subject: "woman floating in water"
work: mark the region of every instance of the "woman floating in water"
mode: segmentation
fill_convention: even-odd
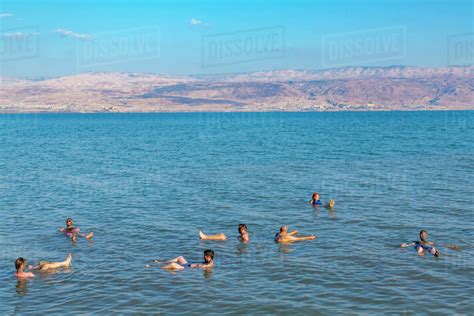
[[[34,270],[45,271],[57,269],[70,267],[72,259],[72,255],[70,253],[65,260],[60,262],[54,262],[40,261],[39,266],[28,266],[28,270]],[[15,265],[16,271],[15,276],[19,278],[25,278],[34,277],[34,275],[31,271],[25,272],[24,270],[26,267],[26,260],[21,257],[15,260]]]
[[[212,268],[213,266],[214,251],[209,249],[204,251],[203,258],[204,261],[201,263],[188,263],[188,261],[182,256],[176,258],[167,262],[168,264],[163,267],[162,268],[166,270],[182,270],[186,268]],[[155,260],[155,262],[160,262],[156,260]]]
[[[90,240],[94,235],[93,231],[86,235],[81,233],[79,228],[73,226],[73,222],[72,218],[67,218],[66,223],[66,228],[60,228],[60,231],[64,233],[66,237],[70,237],[73,242],[75,242],[77,238],[77,236],[82,237],[88,240]]]
[[[419,256],[424,256],[425,252],[427,252],[435,256],[435,257],[439,257],[440,253],[434,246],[434,243],[427,240],[428,236],[428,234],[425,230],[421,230],[419,234],[419,241],[415,241],[411,243],[404,243],[399,246],[403,248],[414,246]]]
[[[311,199],[309,203],[310,204],[316,207],[322,205],[322,201],[321,203],[319,193],[315,192],[314,192]]]
[[[319,193],[315,192],[314,192],[310,201],[309,202],[312,206],[318,208],[316,207],[322,206],[323,204],[320,199]],[[330,198],[329,203],[325,204],[324,205],[328,210],[332,210],[333,209],[335,204],[335,200]]]
[[[298,231],[294,230],[295,231],[288,232],[288,228],[287,226],[283,226],[280,228],[280,232],[275,235],[275,242],[284,243],[288,243],[295,242],[299,241],[312,240],[316,239],[316,236],[312,235],[307,236],[297,237]]]

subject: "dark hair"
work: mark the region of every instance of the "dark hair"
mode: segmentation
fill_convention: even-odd
[[[68,221],[73,221],[73,219],[71,218],[67,218],[66,220],[66,224]]]
[[[245,224],[239,224],[238,227],[239,234],[241,232],[242,228],[245,228],[247,231],[247,225]]]
[[[214,252],[215,251],[208,249],[204,251],[204,256],[210,256],[212,260],[214,257]]]
[[[419,234],[420,236],[420,240],[425,241],[422,237],[422,234],[425,233],[427,234],[426,230],[421,230]]]
[[[25,264],[26,260],[24,258],[20,257],[16,259],[15,263],[15,267],[17,271],[20,271],[18,270],[22,268],[21,267]]]

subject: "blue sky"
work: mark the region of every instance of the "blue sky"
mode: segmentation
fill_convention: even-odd
[[[450,64],[472,64],[473,1],[469,0],[291,0],[229,0],[173,0],[0,0],[0,71],[2,75],[32,78],[67,75],[85,72],[141,72],[179,75],[260,71],[276,69],[319,69],[354,65],[375,66],[399,65],[442,66]],[[470,49],[470,60],[462,50]]]

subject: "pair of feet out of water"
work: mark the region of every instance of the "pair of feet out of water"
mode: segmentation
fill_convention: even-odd
[[[27,278],[34,277],[32,270],[44,271],[48,271],[66,268],[70,267],[72,258],[70,253],[64,261],[54,262],[42,261],[41,260],[37,266],[28,266],[28,271],[24,271],[26,268],[26,261],[23,257],[18,258],[15,262],[15,266],[16,270],[15,275],[19,278]],[[94,236],[93,232],[86,234],[81,233],[78,227],[73,226],[73,221],[70,217],[66,221],[66,227],[60,228],[60,232],[64,233],[65,236],[71,238],[72,242],[76,242],[78,238],[84,238],[90,241]]]
[[[299,241],[312,240],[316,239],[316,235],[301,236],[297,236],[299,232],[295,230],[290,232],[289,232],[287,226],[282,226],[279,231],[275,236],[274,241],[281,243],[290,243]],[[227,236],[223,233],[208,235],[204,234],[200,229],[199,236],[201,240],[223,241],[227,240]],[[244,224],[239,224],[239,228],[238,228],[240,236],[238,238],[242,241],[246,242],[250,240],[247,230],[247,226]]]
[[[27,263],[26,259],[21,258],[21,257],[16,260],[15,263],[16,270],[15,275],[18,278],[25,278],[36,277],[32,271],[49,272],[55,270],[69,268],[71,265],[72,258],[72,254],[68,254],[67,258],[63,261],[53,262],[45,261],[41,261],[35,266],[29,265],[28,268]],[[24,271],[26,268],[27,267],[28,271]]]
[[[182,270],[188,268],[203,268],[207,269],[213,267],[214,252],[209,249],[204,251],[203,262],[195,263],[189,263],[182,255],[171,260],[154,260],[153,262],[161,265],[162,269],[171,271]],[[282,226],[279,233],[275,234],[275,241],[281,243],[290,243],[298,241],[311,240],[316,239],[316,236],[312,235],[306,236],[295,236],[299,233],[295,230],[288,233],[288,226]],[[207,235],[200,231],[199,232],[199,236],[201,240],[223,241],[227,240],[227,236],[223,233],[211,235]],[[249,238],[246,224],[239,224],[238,229],[240,235],[239,240],[243,242],[248,242]],[[144,266],[147,268],[153,267],[148,264]]]

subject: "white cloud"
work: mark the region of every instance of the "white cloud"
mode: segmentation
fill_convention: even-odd
[[[65,37],[72,38],[85,41],[93,40],[93,38],[91,35],[82,33],[77,33],[70,30],[64,29],[57,29],[53,32],[58,33],[61,37]]]
[[[0,19],[2,18],[13,17],[14,15],[10,13],[0,13]]]
[[[202,20],[200,20],[196,18],[192,18],[190,22],[191,25],[194,26],[200,25],[203,24]]]
[[[197,18],[192,18],[189,23],[190,23],[191,27],[203,27],[207,28],[212,26],[208,23],[204,21]]]
[[[34,36],[38,36],[40,34],[37,32],[6,32],[8,33],[4,33],[0,34],[0,37],[7,39],[23,39]]]

